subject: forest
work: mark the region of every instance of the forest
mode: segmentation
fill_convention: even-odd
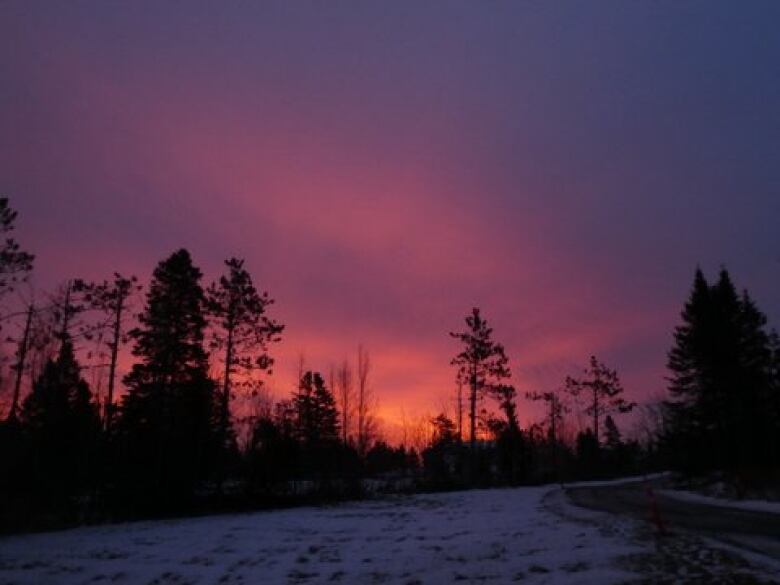
[[[299,363],[297,385],[284,396],[272,395],[266,387],[275,367],[274,348],[285,339],[285,325],[273,317],[274,298],[257,287],[242,258],[227,259],[222,276],[208,284],[188,249],[177,250],[159,262],[148,279],[118,272],[102,282],[87,281],[77,275],[54,291],[31,293],[28,283],[36,257],[14,238],[17,214],[6,197],[0,200],[0,291],[2,332],[6,349],[0,383],[0,531],[14,531],[131,519],[280,506],[370,496],[376,492],[446,490],[607,478],[670,469],[695,477],[718,472],[743,490],[780,481],[780,339],[747,291],[739,292],[725,267],[712,283],[697,269],[667,356],[668,384],[663,399],[642,405],[628,400],[617,369],[593,355],[578,374],[562,379],[558,388],[520,388],[512,384],[512,363],[480,307],[470,309],[454,332],[442,332],[442,343],[452,344],[453,411],[426,418],[395,442],[384,436],[375,410],[379,392],[372,380],[373,363],[368,348],[358,345],[354,362],[348,359],[320,371]],[[529,401],[544,405],[545,419],[523,426],[519,414]],[[640,432],[626,433],[619,421],[631,417]],[[570,419],[576,413],[589,423],[577,432]]]

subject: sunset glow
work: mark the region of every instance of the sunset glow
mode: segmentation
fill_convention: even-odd
[[[211,282],[228,256],[244,257],[257,285],[276,299],[273,315],[287,326],[269,386],[280,397],[292,390],[300,354],[314,370],[354,356],[360,342],[369,349],[374,365],[373,384],[390,433],[406,414],[432,414],[453,403],[455,373],[448,363],[458,348],[447,334],[459,328],[470,307],[479,305],[507,350],[518,391],[555,389],[595,353],[620,371],[628,396],[641,402],[664,389],[666,352],[696,265],[712,271],[725,262],[776,321],[780,314],[777,220],[780,215],[778,37],[769,17],[752,22],[760,32],[734,26],[730,8],[708,14],[693,41],[685,28],[667,25],[667,5],[650,3],[605,13],[570,5],[564,16],[552,5],[442,3],[437,8],[390,2],[330,11],[284,3],[225,8],[207,2],[184,16],[173,7],[129,3],[120,7],[16,4],[14,17],[0,21],[2,107],[0,111],[0,189],[20,211],[18,236],[37,256],[35,285],[46,290],[70,277],[106,278],[117,270],[147,279],[157,261],[185,246]],[[540,406],[521,402],[520,417],[524,424],[540,418]]]

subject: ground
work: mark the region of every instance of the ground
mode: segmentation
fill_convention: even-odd
[[[409,496],[332,506],[169,521],[144,522],[2,538],[0,542],[0,584],[146,584],[150,585],[219,584],[361,584],[381,583],[410,585],[464,583],[613,583],[702,582],[701,565],[718,567],[708,573],[708,582],[740,583],[771,582],[772,574],[752,566],[730,553],[714,549],[693,538],[659,542],[648,528],[637,521],[573,507],[560,488],[550,486]]]

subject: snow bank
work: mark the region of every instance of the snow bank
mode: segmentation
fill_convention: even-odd
[[[590,487],[601,487],[628,484],[662,479],[671,476],[670,472],[661,472],[659,473],[637,476],[633,476],[609,480],[581,481],[583,482],[566,483],[565,488]]]

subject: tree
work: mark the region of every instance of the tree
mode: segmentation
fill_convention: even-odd
[[[203,311],[204,293],[200,285],[201,271],[193,265],[189,252],[181,249],[157,265],[146,296],[146,307],[139,317],[139,326],[129,333],[134,343],[133,353],[139,360],[125,378],[127,390],[121,405],[120,432],[125,448],[124,457],[129,467],[125,482],[138,488],[139,496],[151,498],[152,502],[172,505],[191,496],[196,482],[207,476],[215,442],[214,415],[214,385],[208,377],[208,356],[203,346],[205,323]]]
[[[611,415],[606,415],[604,426],[605,428],[605,446],[611,451],[616,451],[621,447],[622,443],[621,434]]]
[[[777,392],[773,390],[773,362],[772,339],[765,329],[767,320],[746,292],[739,296],[728,272],[722,268],[717,282],[710,287],[700,269],[696,271],[693,288],[681,314],[682,322],[675,330],[674,345],[669,353],[669,399],[665,404],[665,444],[675,463],[693,471],[724,467],[732,470],[763,467],[776,460],[777,423],[773,413],[777,411]]]
[[[502,422],[494,419],[488,422],[496,440],[496,448],[500,473],[504,481],[514,485],[518,482],[524,465],[523,440],[517,417],[516,390],[513,385],[500,384],[493,389],[493,393],[505,418]]]
[[[375,402],[369,379],[371,368],[371,363],[369,354],[361,344],[358,348],[357,365],[357,395],[356,399],[357,431],[357,451],[361,457],[366,455],[376,431],[376,422],[373,413]]]
[[[106,343],[109,353],[108,393],[104,407],[103,423],[106,433],[110,435],[114,409],[114,398],[117,366],[119,353],[122,344],[126,343],[127,338],[124,325],[128,311],[128,301],[133,293],[141,290],[135,276],[125,277],[115,272],[113,281],[89,282],[80,279],[75,281],[74,286],[75,291],[81,293],[83,300],[87,307],[101,312],[107,319],[93,328],[93,332],[102,342],[106,328],[110,332]]]
[[[99,415],[87,384],[83,379],[70,342],[65,339],[56,360],[49,361],[24,402],[20,414],[20,422],[23,432],[29,439],[33,488],[44,493],[50,491],[53,497],[72,495],[87,486],[94,467],[95,446],[99,428]]]
[[[244,261],[236,258],[231,258],[224,262],[228,272],[207,289],[207,307],[212,320],[211,350],[223,353],[224,372],[220,397],[220,416],[219,421],[222,443],[226,442],[231,434],[230,410],[231,388],[234,374],[239,373],[247,377],[254,372],[262,371],[270,374],[274,361],[269,352],[270,344],[279,342],[284,326],[267,316],[267,309],[274,301],[266,292],[258,293],[248,272],[244,267]]]
[[[474,307],[470,315],[466,317],[466,330],[462,332],[453,332],[449,334],[462,343],[462,350],[452,359],[451,364],[457,367],[457,377],[460,382],[467,384],[470,389],[469,401],[470,443],[472,451],[476,448],[476,435],[477,403],[479,399],[485,392],[501,383],[501,381],[510,377],[510,372],[506,355],[502,345],[492,340],[492,330],[481,316],[479,308]]]
[[[27,355],[30,345],[30,340],[32,329],[33,317],[35,313],[35,307],[31,302],[26,311],[25,323],[22,336],[19,340],[17,348],[17,361],[14,366],[15,374],[15,378],[12,402],[7,419],[9,421],[15,421],[20,398],[22,381],[26,364]]]
[[[590,403],[584,412],[593,418],[593,434],[596,445],[600,445],[599,424],[601,418],[609,414],[630,412],[634,408],[635,403],[626,401],[622,396],[624,391],[616,371],[609,368],[598,360],[595,356],[591,356],[588,368],[584,370],[585,377],[580,379],[566,377],[566,391],[575,397],[584,393],[589,394]]]
[[[22,250],[19,244],[10,234],[14,230],[18,213],[10,207],[8,198],[0,196],[0,237],[5,237],[0,244],[0,298],[12,291],[16,285],[26,279],[33,266],[34,256]]]
[[[567,407],[563,404],[555,391],[548,392],[530,392],[526,393],[526,398],[533,401],[543,401],[547,407],[547,433],[549,441],[554,444],[558,442],[559,438],[560,430],[563,424],[563,415],[568,411]]]
[[[339,429],[338,410],[332,394],[327,388],[321,375],[317,372],[307,371],[300,380],[298,391],[294,396],[293,403],[297,417],[298,437],[304,445],[311,446],[337,443],[339,439]]]
[[[341,427],[343,443],[346,447],[349,443],[349,435],[351,416],[354,406],[352,401],[354,396],[353,377],[352,370],[346,358],[339,367],[336,368],[335,372],[331,371],[331,387],[336,392],[341,413]]]

